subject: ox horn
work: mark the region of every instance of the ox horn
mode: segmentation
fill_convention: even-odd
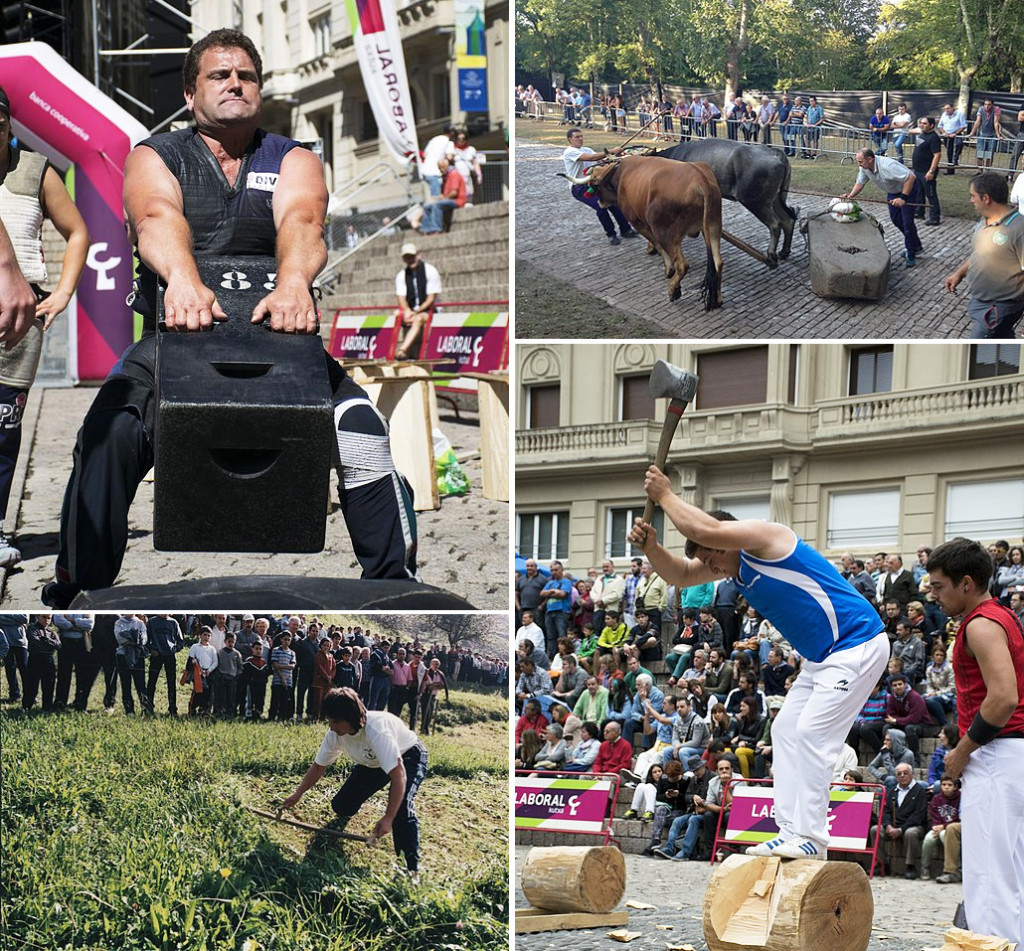
[[[593,172],[589,172],[585,176],[577,178],[570,175],[563,176],[568,179],[572,183],[578,185],[587,185],[591,183],[592,176]]]

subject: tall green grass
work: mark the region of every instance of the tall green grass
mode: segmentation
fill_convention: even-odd
[[[421,884],[414,888],[400,870],[390,841],[369,849],[359,843],[312,842],[310,834],[253,816],[244,806],[269,809],[294,787],[312,760],[325,726],[199,721],[70,713],[0,716],[0,836],[0,947],[35,949],[98,949],[102,951],[260,949],[311,951],[409,949],[506,949],[508,940],[508,735],[504,696],[452,692],[452,706],[441,710],[440,733],[426,738],[431,768],[416,800],[421,820]],[[349,768],[340,761],[304,799],[297,811],[306,822],[321,823],[331,819],[330,801]],[[366,835],[385,809],[386,791],[368,801],[349,829]]]

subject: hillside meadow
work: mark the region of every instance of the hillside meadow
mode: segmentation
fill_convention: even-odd
[[[117,712],[30,714],[5,706],[0,713],[0,947],[61,951],[65,949],[192,951],[342,951],[507,949],[509,896],[507,699],[503,694],[452,690],[450,706],[440,707],[437,733],[425,738],[431,766],[415,802],[421,819],[421,883],[415,887],[401,871],[389,840],[374,847],[329,839],[254,816],[245,806],[270,810],[296,786],[314,756],[327,726],[175,719],[166,717],[166,691],[160,682],[154,717],[125,717],[118,701]],[[331,822],[330,800],[347,775],[348,763],[341,759],[295,809],[296,818],[319,825]],[[347,829],[367,835],[386,807],[386,790],[371,798]],[[178,707],[183,710],[188,695],[179,687]],[[98,688],[89,708],[101,710]]]

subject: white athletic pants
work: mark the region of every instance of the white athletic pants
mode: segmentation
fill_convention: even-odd
[[[827,815],[829,785],[834,767],[851,726],[886,668],[890,650],[887,635],[883,632],[869,642],[832,654],[820,663],[806,661],[788,694],[772,728],[775,813],[780,832],[784,837],[805,836],[824,849],[829,839]]]
[[[977,933],[1002,937],[1024,948],[1024,738],[998,738],[971,753],[962,777],[961,803],[963,892],[968,928]]]

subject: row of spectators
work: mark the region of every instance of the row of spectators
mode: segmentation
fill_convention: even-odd
[[[166,681],[169,716],[178,715],[177,685],[191,685],[188,713],[261,720],[270,688],[269,718],[284,721],[320,718],[320,700],[331,687],[347,686],[356,690],[370,709],[387,709],[402,717],[407,707],[411,727],[420,716],[420,732],[430,733],[435,697],[443,688],[447,697],[448,679],[494,686],[498,690],[508,682],[506,661],[468,650],[389,639],[359,626],[326,625],[302,615],[257,618],[252,615],[96,615],[88,614],[0,615],[0,655],[6,668],[10,702],[20,702],[25,710],[32,710],[41,691],[43,710],[87,709],[92,690],[102,671],[104,711],[113,713],[119,683],[125,713],[134,714],[137,700],[142,712],[151,712],[161,673]],[[178,654],[188,647],[188,656],[179,681]]]

